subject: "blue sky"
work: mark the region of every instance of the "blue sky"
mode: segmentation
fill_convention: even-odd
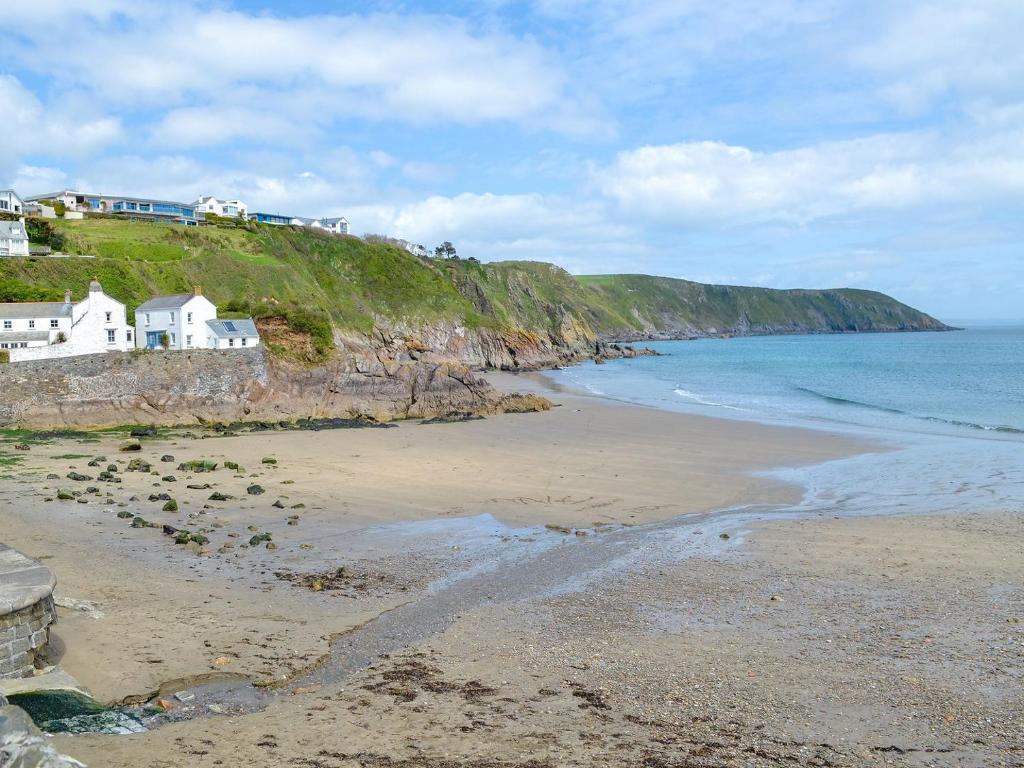
[[[576,273],[643,272],[708,281],[783,287],[866,287],[882,290],[946,319],[1022,318],[1024,200],[1024,4],[1017,0],[671,0],[545,0],[409,3],[54,0],[5,8],[0,37],[0,115],[0,184],[30,195],[66,187],[191,201],[200,194],[242,198],[254,208],[306,216],[348,216],[356,233],[386,233],[432,246],[451,239],[466,257],[551,260]]]

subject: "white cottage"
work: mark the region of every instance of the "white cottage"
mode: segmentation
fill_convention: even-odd
[[[232,320],[217,319],[217,307],[202,295],[198,288],[194,293],[157,297],[139,306],[135,314],[137,331],[136,346],[141,348],[179,351],[193,349],[227,349],[258,346],[260,342],[259,335],[251,318]]]
[[[12,189],[0,190],[0,212],[15,214],[20,216],[25,210],[25,204],[21,197]]]
[[[207,326],[209,330],[208,341],[209,347],[213,349],[227,349],[253,347],[258,346],[260,342],[259,334],[254,322],[250,317],[243,319],[215,319],[207,321]]]
[[[72,303],[70,291],[65,292],[65,302],[33,302],[0,304],[0,349],[9,349],[11,362],[57,358],[118,351],[126,351],[134,346],[134,329],[127,323],[125,305],[104,293],[98,280],[92,280],[87,297],[80,302]]]
[[[0,221],[0,256],[28,256],[30,252],[30,245],[24,219],[17,221]]]
[[[217,318],[216,306],[202,295],[198,289],[193,293],[156,297],[139,306],[135,314],[137,334],[136,343],[137,348],[180,350],[207,348],[207,321]]]
[[[320,222],[324,229],[334,234],[341,235],[349,235],[349,223],[347,219],[343,217],[336,217],[334,218],[322,218]]]

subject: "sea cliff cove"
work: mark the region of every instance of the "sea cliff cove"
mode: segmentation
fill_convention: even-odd
[[[0,768],[987,768],[1024,766],[1024,360],[1020,121],[1024,12],[1007,3],[695,2],[364,3],[108,1],[5,6],[0,31],[0,632]]]

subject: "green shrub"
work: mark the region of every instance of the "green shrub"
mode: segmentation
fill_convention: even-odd
[[[0,350],[0,364],[5,364],[10,362],[10,354],[9,350]]]

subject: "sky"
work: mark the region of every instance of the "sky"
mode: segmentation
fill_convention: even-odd
[[[1019,0],[499,0],[409,2],[50,0],[6,6],[0,36],[0,184],[27,196],[64,189],[192,201],[201,195],[243,199],[252,209],[311,217],[345,215],[356,233],[380,233],[432,246],[450,239],[463,257],[552,261],[577,274],[639,272],[711,282],[778,287],[861,287],[883,291],[946,320],[1024,318],[1024,3]]]

